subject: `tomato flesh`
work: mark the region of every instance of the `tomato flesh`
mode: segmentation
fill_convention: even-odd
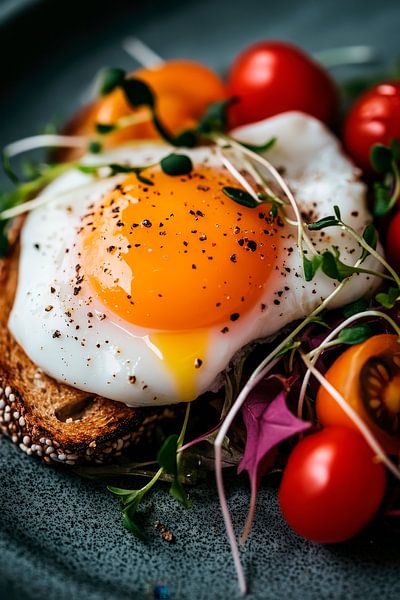
[[[386,479],[383,466],[375,461],[373,452],[359,433],[347,427],[328,427],[319,432],[308,436],[298,443],[289,458],[283,477],[279,492],[279,501],[282,512],[289,525],[300,535],[315,542],[322,543],[334,543],[346,540],[354,536],[364,528],[376,513],[384,496]]]
[[[400,419],[400,412],[397,408],[398,403],[392,399],[393,393],[389,387],[389,380],[383,385],[379,387],[379,381],[376,377],[376,396],[370,398],[363,392],[361,375],[364,365],[372,358],[386,357],[391,360],[400,361],[400,346],[397,336],[392,334],[382,334],[373,336],[364,342],[350,347],[340,355],[326,373],[325,377],[335,388],[366,423],[387,453],[398,453],[400,449],[400,435],[386,430],[383,426],[384,422],[383,416],[387,413],[395,420]],[[346,414],[331,395],[324,387],[320,386],[317,395],[316,404],[317,418],[322,425],[343,425],[356,428],[355,424]],[[376,419],[372,418],[369,403],[370,401],[378,401],[382,403],[376,406],[377,412]],[[396,378],[392,378],[392,386],[396,384]],[[379,410],[383,410],[380,418]],[[400,389],[398,393],[400,403]]]

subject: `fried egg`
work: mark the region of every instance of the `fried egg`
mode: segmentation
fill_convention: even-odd
[[[223,193],[223,186],[240,187],[237,180],[226,170],[216,149],[210,146],[185,151],[195,165],[191,174],[183,176],[165,175],[157,163],[172,150],[168,146],[151,142],[126,145],[102,155],[84,157],[87,164],[121,163],[135,165],[154,165],[142,173],[147,181],[141,181],[132,173],[98,180],[75,169],[63,174],[45,190],[53,199],[28,215],[22,231],[19,283],[8,327],[34,363],[52,377],[71,386],[134,406],[160,405],[193,400],[207,390],[216,390],[221,384],[221,375],[236,355],[251,342],[277,335],[286,325],[311,313],[339,284],[319,271],[311,282],[306,282],[296,241],[296,227],[269,215],[268,207],[247,208],[234,202]],[[343,220],[360,232],[370,220],[365,201],[366,190],[355,167],[343,154],[337,140],[317,119],[292,111],[232,132],[236,139],[257,145],[274,136],[278,140],[267,157],[283,174],[295,196],[302,214],[310,221],[332,214],[333,205],[339,205]],[[358,244],[345,232],[332,228],[310,234],[315,247],[321,251],[336,244],[345,263],[354,264],[361,253]],[[343,305],[371,292],[377,282],[370,275],[358,274],[349,280],[330,306]],[[374,268],[374,261],[369,257],[364,266]]]

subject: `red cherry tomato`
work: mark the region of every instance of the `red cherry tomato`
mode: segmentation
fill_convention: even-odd
[[[345,122],[344,131],[344,140],[347,150],[357,164],[368,173],[372,171],[370,156],[371,147],[377,143],[388,144],[394,139],[400,140],[400,82],[387,82],[375,86],[361,96],[352,107]]]
[[[290,44],[282,42],[270,42],[264,41],[249,47],[236,58],[229,73],[228,85],[229,95],[240,99],[230,107],[230,126],[233,127],[263,119],[286,111],[295,110],[305,112],[327,123],[331,122],[336,112],[338,103],[335,85],[328,73],[303,51]]]
[[[282,512],[289,525],[300,535],[318,543],[334,543],[343,541],[355,535],[371,520],[379,507],[385,491],[385,472],[383,466],[375,462],[373,453],[361,435],[350,428],[331,426],[300,441],[291,454],[285,470],[279,492],[279,499]]]
[[[389,263],[396,269],[396,271],[400,272],[400,212],[398,212],[393,216],[392,216],[389,224],[387,232],[386,245],[386,252]]]

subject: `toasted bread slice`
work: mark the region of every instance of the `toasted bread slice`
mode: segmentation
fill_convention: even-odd
[[[10,259],[0,260],[0,430],[11,437],[12,441],[28,454],[37,456],[49,463],[53,461],[70,465],[87,461],[103,462],[112,456],[120,454],[122,449],[128,445],[136,442],[151,431],[151,424],[171,415],[170,409],[155,410],[131,408],[117,402],[83,392],[62,384],[47,376],[36,367],[13,338],[8,330],[7,324],[16,288],[18,271],[18,253],[16,250]]]

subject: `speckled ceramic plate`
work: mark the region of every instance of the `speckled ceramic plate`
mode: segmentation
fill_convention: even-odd
[[[0,41],[1,70],[0,145],[19,137],[35,133],[49,120],[70,114],[85,98],[94,73],[104,65],[117,65],[128,69],[136,66],[122,49],[121,40],[130,33],[139,36],[164,57],[187,57],[199,59],[222,71],[240,47],[264,37],[289,39],[311,50],[350,44],[373,44],[385,57],[400,55],[400,3],[396,0],[354,2],[347,0],[321,0],[274,2],[263,0],[233,0],[114,2],[64,0],[36,3],[31,0],[0,0]],[[116,502],[101,486],[39,464],[4,439],[0,441],[0,598],[8,599],[82,600],[156,598],[155,591],[177,600],[230,599],[238,596],[236,580],[213,483],[192,489],[193,508],[186,512],[160,487],[145,504],[150,523],[157,518],[169,525],[176,535],[176,545],[165,544],[154,532],[144,544],[122,529]],[[370,530],[348,544],[325,548],[303,541],[290,532],[278,513],[274,481],[266,481],[260,493],[255,527],[241,557],[250,583],[250,598],[262,600],[288,598],[313,599],[396,599],[400,597],[400,539],[388,530]],[[231,478],[227,488],[237,530],[245,517],[248,499],[246,479]]]

